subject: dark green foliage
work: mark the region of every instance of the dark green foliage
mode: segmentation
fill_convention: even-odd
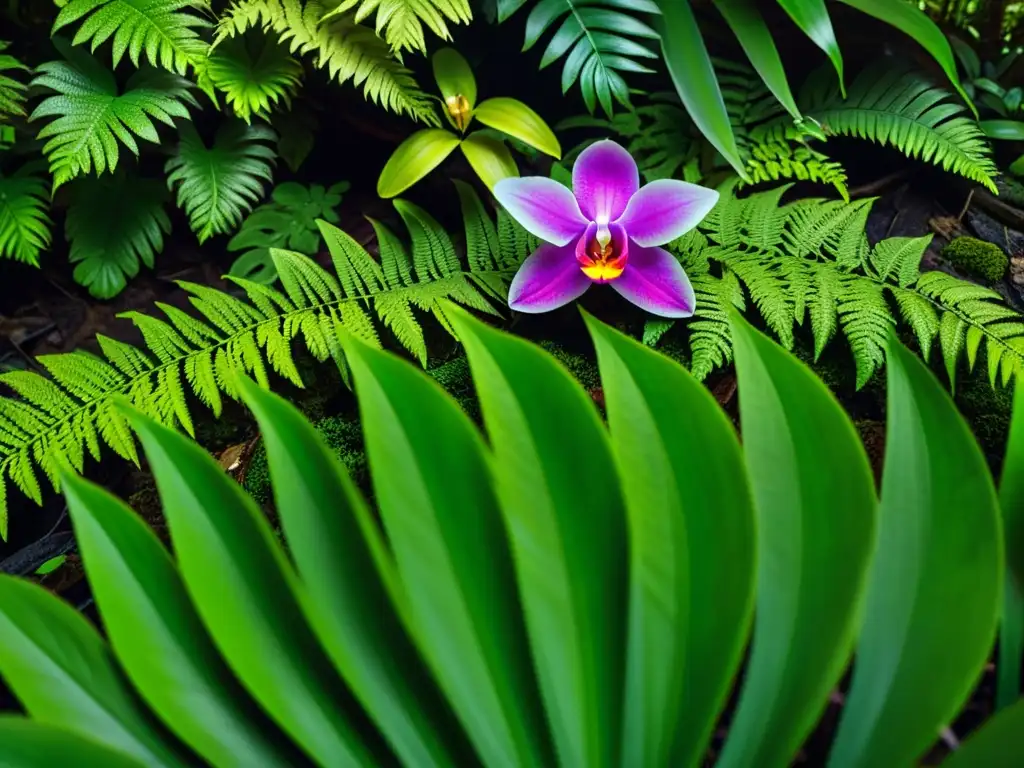
[[[1000,246],[974,237],[963,236],[955,238],[942,249],[942,256],[955,267],[968,275],[990,282],[997,282],[1003,278],[1009,265],[1009,259]]]
[[[80,352],[40,357],[39,362],[52,378],[25,371],[0,374],[0,385],[12,388],[18,397],[0,398],[0,536],[6,533],[5,491],[8,481],[29,497],[41,502],[40,468],[54,486],[62,465],[83,469],[87,454],[98,460],[103,442],[124,459],[137,461],[136,449],[123,417],[113,405],[122,396],[154,418],[193,433],[192,409],[197,399],[219,416],[225,397],[236,398],[234,373],[241,370],[266,386],[274,375],[303,387],[292,347],[297,340],[318,361],[333,359],[347,376],[347,365],[337,339],[341,328],[378,347],[388,333],[424,366],[427,361],[427,346],[421,316],[432,314],[444,329],[454,333],[444,307],[446,299],[495,316],[506,300],[508,284],[523,259],[537,242],[503,212],[493,221],[471,187],[458,182],[465,223],[466,258],[461,261],[449,236],[425,211],[401,199],[394,203],[409,232],[408,246],[381,223],[375,222],[380,255],[378,262],[350,236],[325,221],[318,223],[333,260],[333,274],[302,254],[281,250],[272,251],[283,291],[239,278],[232,278],[245,294],[242,299],[208,287],[181,282],[198,314],[188,314],[172,306],[158,304],[166,319],[134,312],[123,314],[140,328],[146,344],[141,348],[98,336],[103,358]]]
[[[5,49],[9,46],[8,42],[0,40],[0,125],[13,116],[25,116],[24,105],[27,93],[27,87],[20,79],[16,79],[16,73],[29,71],[29,68],[13,56],[4,53]]]
[[[52,222],[48,213],[49,190],[46,178],[41,172],[45,170],[45,165],[40,163],[27,163],[6,177],[0,172],[0,259],[7,258],[38,266],[40,253],[50,246]]]
[[[210,54],[203,67],[202,74],[225,98],[228,105],[237,116],[249,123],[254,115],[267,117],[279,102],[290,107],[291,97],[299,84],[302,71],[302,65],[291,56],[286,48],[274,38],[259,34],[252,34],[226,41]]]

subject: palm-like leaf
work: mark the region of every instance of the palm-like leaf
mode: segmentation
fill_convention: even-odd
[[[202,73],[225,97],[237,116],[248,122],[255,113],[266,117],[279,102],[290,106],[292,95],[299,83],[302,72],[302,65],[276,40],[262,35],[249,35],[226,41],[215,49],[202,67]]]
[[[173,126],[173,118],[189,119],[186,104],[198,107],[185,79],[168,72],[154,69],[141,69],[129,79],[125,91],[119,94],[113,74],[82,49],[74,48],[61,41],[54,41],[67,60],[43,63],[31,85],[55,91],[35,108],[30,119],[54,118],[39,131],[38,138],[47,140],[43,149],[49,161],[55,188],[81,174],[94,172],[98,175],[115,169],[120,157],[119,142],[137,155],[139,150],[136,137],[156,143],[160,140],[153,120]]]
[[[376,31],[396,50],[413,50],[426,53],[424,26],[443,40],[450,40],[451,36],[447,26],[447,22],[468,24],[472,18],[472,12],[468,0],[344,0],[335,8],[338,14],[355,8],[355,21],[359,22],[376,12]]]
[[[151,65],[185,76],[188,66],[196,66],[203,58],[208,47],[196,30],[208,27],[209,23],[197,15],[183,11],[187,9],[208,9],[204,0],[70,0],[62,8],[53,26],[54,33],[71,24],[82,22],[72,41],[74,45],[90,42],[93,51],[108,39],[112,40],[113,63],[115,67],[126,53],[137,68],[143,53]]]
[[[48,191],[46,178],[39,174],[35,164],[27,164],[8,176],[0,175],[0,258],[8,258],[38,266],[38,255],[50,245],[52,222],[48,214]]]
[[[182,125],[177,153],[167,161],[168,186],[176,190],[177,205],[188,214],[191,226],[201,242],[214,235],[228,233],[238,227],[242,219],[263,196],[266,183],[272,182],[272,167],[277,155],[267,143],[276,140],[276,135],[265,125],[247,125],[233,120],[221,127],[212,146],[207,147],[191,124]]]
[[[630,106],[629,90],[622,73],[647,73],[654,71],[640,61],[647,59],[657,59],[659,55],[655,47],[660,35],[640,16],[660,13],[657,3],[652,0],[540,0],[527,17],[524,50],[531,48],[551,29],[555,29],[539,64],[543,68],[563,58],[562,89],[566,93],[577,81],[588,109],[594,113],[598,103],[611,116],[616,101],[625,106]],[[504,19],[524,4],[522,0],[501,0],[498,5],[500,18]]]
[[[8,42],[0,41],[0,123],[5,122],[7,118],[14,116],[24,116],[24,104],[27,93],[27,86],[5,73],[18,71],[27,72],[29,68],[13,56],[2,52],[9,46]]]
[[[151,269],[154,265],[154,258],[163,248],[164,236],[170,232],[170,221],[164,209],[169,194],[161,181],[119,173],[113,176],[77,179],[70,186],[71,200],[66,219],[66,236],[70,246],[70,262],[75,265],[74,277],[77,282],[87,287],[92,295],[100,299],[110,299],[124,289],[127,280],[138,273],[141,263]]]

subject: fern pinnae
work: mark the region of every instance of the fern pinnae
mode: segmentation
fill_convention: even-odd
[[[144,338],[140,347],[98,336],[102,357],[78,352],[39,358],[48,376],[32,372],[0,374],[0,385],[6,384],[16,395],[0,400],[0,533],[7,534],[6,483],[10,482],[27,496],[40,503],[43,496],[37,469],[56,487],[60,468],[66,462],[80,470],[87,454],[98,459],[102,443],[127,460],[138,461],[134,437],[114,402],[120,397],[162,422],[193,432],[195,424],[188,400],[192,395],[218,415],[225,397],[236,397],[236,372],[243,372],[268,387],[272,370],[295,385],[302,386],[292,347],[296,338],[318,360],[334,359],[344,374],[346,368],[337,333],[343,329],[381,346],[375,318],[392,332],[400,344],[425,365],[428,352],[418,311],[430,312],[448,331],[452,330],[440,304],[442,299],[453,300],[467,307],[493,313],[498,310],[476,286],[482,282],[504,296],[528,237],[511,222],[496,228],[497,242],[483,238],[491,259],[478,255],[473,264],[461,264],[447,235],[426,212],[408,203],[397,206],[410,231],[409,247],[392,234],[381,238],[380,264],[352,237],[324,221],[319,224],[332,255],[333,273],[302,254],[275,250],[273,256],[284,290],[238,278],[230,278],[245,294],[241,297],[185,281],[177,283],[187,292],[195,313],[158,303],[163,318],[134,311],[120,315],[134,323]],[[479,200],[470,202],[473,209],[484,210]],[[479,232],[479,220],[466,231]],[[477,234],[469,245],[478,248]]]

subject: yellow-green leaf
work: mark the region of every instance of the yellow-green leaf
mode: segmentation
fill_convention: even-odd
[[[515,99],[503,97],[498,97],[485,100],[475,109],[474,116],[487,126],[503,132],[557,159],[561,159],[561,147],[554,133],[544,120],[527,105]]]
[[[493,189],[494,184],[505,178],[519,176],[518,170],[514,160],[509,151],[502,141],[493,137],[476,133],[468,137],[461,142],[461,147],[463,152],[473,169],[489,189]]]
[[[384,167],[378,180],[377,189],[379,195],[384,198],[391,198],[401,193],[422,179],[447,158],[450,153],[459,145],[460,139],[450,132],[442,129],[424,129],[415,133],[405,140],[395,151]]]

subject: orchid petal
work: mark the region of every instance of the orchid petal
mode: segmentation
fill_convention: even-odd
[[[544,177],[505,178],[494,185],[493,194],[515,220],[529,232],[542,240],[562,247],[579,236],[589,223],[584,217],[572,192],[557,181]]]
[[[572,176],[573,191],[583,214],[590,220],[605,223],[620,218],[629,200],[639,190],[639,175],[636,163],[626,149],[611,140],[602,140],[592,144],[581,153],[574,164]]]
[[[711,210],[719,199],[719,193],[714,190],[678,180],[665,179],[648,183],[633,195],[617,223],[625,227],[631,240],[638,245],[648,247],[660,246],[676,239],[697,225]]]
[[[583,294],[592,283],[581,271],[574,254],[574,246],[557,246],[543,244],[525,260],[510,284],[508,302],[511,309],[526,313],[542,313],[558,308],[569,303]]]
[[[685,318],[693,315],[696,303],[694,290],[683,268],[676,258],[662,248],[637,246],[634,241],[626,267],[621,276],[608,284],[632,303],[652,314],[672,318]]]

